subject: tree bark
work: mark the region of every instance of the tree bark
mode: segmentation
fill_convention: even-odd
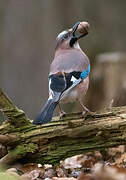
[[[0,164],[10,164],[17,160],[20,160],[24,162],[35,162],[39,163],[44,164],[44,163],[55,164],[59,163],[59,161],[71,156],[83,153],[90,151],[98,150],[106,148],[115,146],[126,143],[126,107],[116,107],[105,109],[100,112],[93,112],[89,113],[84,117],[82,117],[81,112],[77,113],[72,113],[61,119],[58,117],[54,117],[52,122],[39,126],[32,125],[32,121],[28,119],[24,112],[16,107],[8,97],[0,89],[0,103],[1,111],[8,117],[8,121],[4,122],[0,127],[0,143],[8,147],[8,154],[0,159]]]

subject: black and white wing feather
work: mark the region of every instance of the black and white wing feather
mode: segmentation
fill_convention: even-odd
[[[36,118],[33,123],[36,124],[43,124],[51,121],[53,114],[55,108],[59,101],[73,88],[80,83],[81,83],[82,80],[87,77],[90,71],[90,65],[87,69],[82,72],[78,72],[74,71],[70,73],[63,73],[53,74],[49,76],[49,97],[47,101],[43,107],[41,111]]]
[[[64,75],[63,74],[59,75],[50,75],[49,78],[49,90],[50,94],[49,99],[53,99],[56,103],[57,102],[63,98],[70,90],[82,81],[82,78],[80,76],[81,72],[77,72],[75,71]]]

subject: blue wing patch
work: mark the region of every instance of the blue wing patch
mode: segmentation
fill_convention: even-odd
[[[59,93],[61,93],[61,97],[60,94],[58,94],[58,99],[59,97],[59,95],[61,100],[67,92],[78,84],[89,75],[90,71],[90,64],[89,64],[87,69],[82,72],[78,72],[74,71],[66,75],[66,77],[65,77],[62,75],[57,75],[53,74],[49,76],[49,79],[50,85],[49,85],[51,92],[52,90],[54,95],[56,92]],[[59,99],[58,100],[56,99],[57,100],[56,103]]]
[[[87,69],[82,72],[81,73],[80,77],[82,78],[80,79],[84,79],[89,75],[90,71],[90,64],[89,64]]]

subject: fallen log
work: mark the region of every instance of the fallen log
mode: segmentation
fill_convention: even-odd
[[[30,162],[34,162],[43,164],[47,163],[51,164],[55,164],[59,163],[59,161],[71,156],[84,153],[89,151],[100,150],[105,148],[112,147],[122,144],[126,144],[126,107],[117,107],[107,108],[99,112],[94,112],[88,113],[84,118],[81,113],[82,112],[68,114],[65,118],[59,119],[59,117],[54,117],[52,122],[39,126],[32,125],[32,121],[28,119],[24,112],[16,107],[12,102],[5,94],[1,89],[0,91],[0,106],[1,110],[8,119],[8,121],[4,122],[0,127],[0,143],[6,146],[8,150],[8,154],[0,159],[0,165],[9,164],[13,163],[15,161]]]

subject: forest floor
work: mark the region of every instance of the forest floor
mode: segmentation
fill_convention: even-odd
[[[59,166],[54,166],[47,164],[44,165],[32,163],[22,165],[18,162],[10,167],[5,172],[5,170],[0,172],[0,180],[53,180],[104,180],[126,180],[126,155],[125,148],[124,144],[114,148],[109,148],[103,151],[101,151],[89,152],[84,155],[77,155],[60,162]]]

